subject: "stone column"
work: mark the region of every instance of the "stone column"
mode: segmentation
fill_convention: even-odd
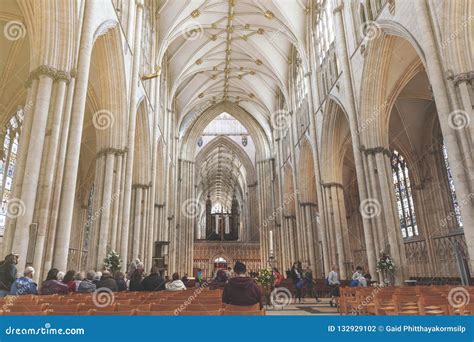
[[[143,189],[139,186],[137,186],[135,192],[136,192],[135,205],[135,216],[133,234],[133,239],[132,259],[134,260],[137,258],[141,257],[140,252],[140,239],[142,238],[141,233],[141,223],[142,205],[142,201]]]
[[[352,145],[356,170],[360,198],[361,202],[368,198],[367,193],[364,170],[360,148],[361,147],[357,119],[357,110],[351,76],[351,68],[348,53],[348,49],[345,34],[345,28],[343,14],[342,12],[344,7],[343,2],[333,10],[335,21],[336,47],[339,58],[342,73],[341,78],[348,100],[347,112],[349,120],[349,124],[352,138]],[[367,218],[363,217],[364,234],[370,275],[371,274],[376,274],[376,253],[371,236],[371,225]]]
[[[67,263],[75,197],[81,143],[88,83],[93,40],[94,2],[86,2],[84,8],[84,22],[82,28],[80,47],[77,72],[75,92],[72,107],[72,111],[70,129],[64,170],[63,183],[56,238],[53,263],[58,269],[67,269]]]
[[[42,274],[43,261],[45,242],[48,226],[48,217],[49,219],[52,192],[54,184],[54,171],[58,154],[60,131],[62,121],[64,101],[67,84],[69,78],[65,73],[61,73],[61,78],[57,78],[54,85],[56,89],[51,119],[50,134],[47,138],[47,155],[42,164],[42,173],[40,182],[39,203],[39,207],[37,216],[38,228],[34,251],[33,266],[35,270],[35,280],[39,281]]]
[[[141,61],[141,48],[143,12],[143,0],[136,0],[137,8],[134,43],[133,50],[133,60],[131,82],[129,119],[128,130],[128,148],[125,176],[124,197],[122,227],[122,235],[128,237],[129,231],[132,182],[135,139],[135,135],[137,108],[138,99],[137,94],[137,86],[139,78],[139,74]],[[120,254],[123,260],[128,260],[128,247],[127,238],[122,239]]]
[[[445,82],[439,55],[436,50],[434,34],[430,22],[429,11],[425,1],[416,1],[414,4],[418,20],[418,26],[424,38],[423,45],[426,60],[427,72],[430,78],[432,88],[444,141],[448,152],[448,157],[458,200],[468,202],[464,205],[460,206],[461,215],[463,220],[464,230],[471,268],[474,268],[474,215],[472,195],[469,190],[470,186],[469,178],[472,177],[464,168],[465,159],[462,154],[462,148],[457,141],[457,131],[453,125],[453,117]],[[469,170],[469,166],[465,167]]]
[[[111,231],[109,239],[110,245],[111,250],[117,251],[117,233],[120,229],[120,226],[118,224],[120,214],[119,209],[122,196],[121,188],[122,180],[122,160],[123,152],[121,151],[115,153],[115,172],[113,189],[113,193],[112,214]]]
[[[111,227],[111,208],[113,204],[113,200],[112,194],[113,188],[115,156],[115,151],[111,150],[109,151],[105,151],[105,168],[103,184],[103,190],[99,234],[96,269],[103,269],[103,262],[107,254],[107,245],[109,234]]]
[[[55,71],[48,67],[42,66],[37,69],[39,79],[38,88],[33,116],[32,130],[30,134],[30,139],[33,143],[29,144],[27,152],[23,181],[20,199],[9,199],[9,207],[12,207],[16,200],[20,208],[19,215],[23,210],[23,215],[18,216],[16,223],[15,235],[13,240],[12,251],[21,255],[17,267],[24,270],[28,247],[30,239],[29,232],[33,217],[37,192],[40,168],[42,157],[48,115],[51,98],[53,79],[55,75]]]

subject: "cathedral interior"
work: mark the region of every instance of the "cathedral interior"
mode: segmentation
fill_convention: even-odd
[[[474,63],[474,2],[469,0],[97,0],[58,1],[4,0],[0,1],[0,142],[0,249],[3,257],[11,252],[20,255],[18,267],[34,266],[36,280],[42,280],[50,268],[100,271],[109,252],[116,251],[125,265],[138,258],[148,267],[157,262],[167,272],[194,275],[201,268],[206,276],[239,260],[251,271],[273,266],[286,271],[296,260],[312,268],[316,278],[324,278],[335,264],[345,280],[359,264],[377,280],[377,262],[382,254],[390,255],[397,267],[394,278],[396,285],[410,278],[472,278],[474,270],[474,157],[473,153]]]

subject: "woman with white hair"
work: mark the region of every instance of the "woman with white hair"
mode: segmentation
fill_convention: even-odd
[[[37,288],[37,284],[32,280],[34,273],[34,267],[29,266],[24,269],[24,276],[19,278],[15,280],[11,287],[10,294],[13,295],[19,295],[38,294]]]

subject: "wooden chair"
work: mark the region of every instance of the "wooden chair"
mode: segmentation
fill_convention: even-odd
[[[179,306],[172,305],[158,304],[151,304],[150,307],[150,311],[173,311],[173,312],[179,308]]]
[[[9,313],[14,314],[20,312],[37,312],[45,310],[48,308],[48,304],[39,304],[25,305],[21,304],[23,305],[15,305],[7,306],[3,307],[4,314],[5,313]]]
[[[184,310],[185,311],[213,311],[217,310],[222,309],[222,305],[220,304],[205,305],[193,304],[195,303],[192,304],[187,306]]]
[[[201,316],[205,316],[209,315],[213,316],[217,316],[221,315],[222,311],[222,309],[217,309],[219,310],[213,310],[195,311],[191,311],[185,310],[180,313],[180,315],[184,315]]]
[[[130,316],[135,315],[136,311],[136,309],[132,310],[118,311],[106,311],[90,310],[87,312],[91,315],[111,316]]]
[[[35,316],[42,316],[47,315],[51,312],[48,310],[44,310],[42,311],[22,311],[11,313],[13,312],[2,312],[2,315],[9,315],[26,316],[30,316],[28,315]]]
[[[136,313],[136,315],[143,316],[175,316],[175,312],[173,311],[145,311],[137,310]]]
[[[446,298],[437,296],[438,297],[430,296],[420,296],[418,304],[420,311],[420,315],[449,315],[450,313],[448,300]]]
[[[52,310],[55,314],[59,315],[68,314],[77,314],[80,306],[82,305],[80,304],[58,305],[54,304],[48,306],[48,310]]]
[[[78,309],[78,313],[85,312],[90,311],[88,310],[93,310],[100,313],[103,312],[111,312],[115,311],[115,305],[111,305],[104,307],[98,307],[94,305],[80,305]]]
[[[133,310],[137,309],[141,311],[150,311],[151,305],[151,304],[130,305],[125,305],[117,304],[115,306],[115,311],[122,311]]]
[[[230,311],[226,309],[223,309],[222,314],[223,315],[242,316],[264,316],[265,314],[265,310],[253,311]]]
[[[258,303],[255,304],[250,306],[243,306],[227,304],[224,304],[224,307],[226,311],[260,311],[260,304]]]

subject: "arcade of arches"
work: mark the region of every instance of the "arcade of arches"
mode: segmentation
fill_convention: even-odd
[[[372,0],[87,0],[70,1],[2,0],[0,6],[0,139],[3,145],[0,155],[0,238],[2,254],[19,253],[19,270],[27,264],[35,266],[37,281],[50,269],[101,269],[108,252],[115,250],[126,264],[139,257],[148,269],[155,261],[169,271],[192,274],[200,267],[207,275],[240,259],[252,270],[273,266],[286,271],[295,260],[311,266],[316,278],[322,278],[336,264],[344,280],[359,264],[376,279],[383,280],[376,266],[381,253],[389,254],[395,263],[395,284],[410,278],[450,277],[468,279],[474,270],[474,159],[473,152],[474,64],[474,3],[469,0],[426,1]]]

